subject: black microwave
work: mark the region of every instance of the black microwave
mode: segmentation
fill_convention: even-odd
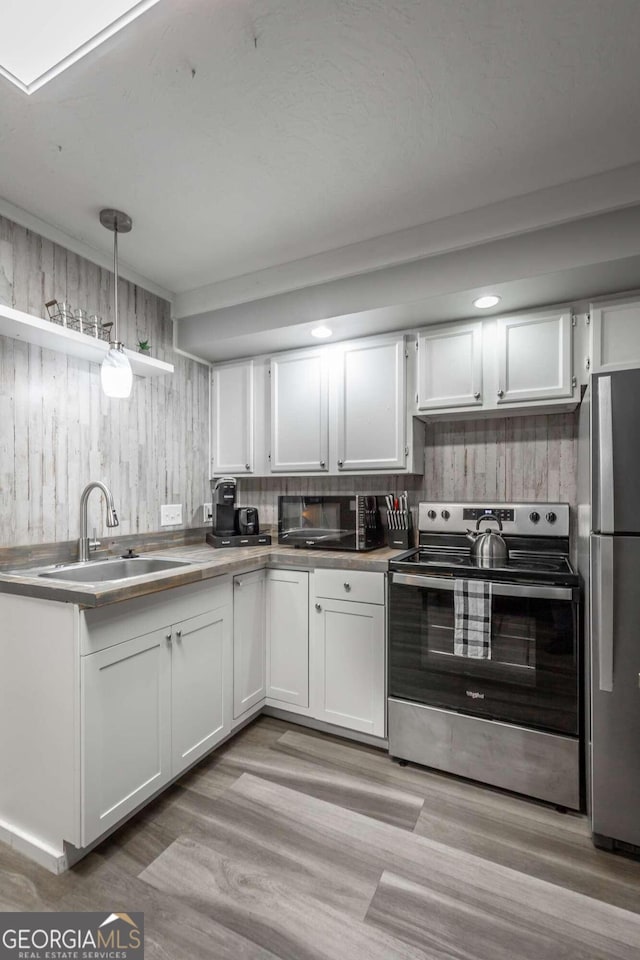
[[[350,493],[349,495],[278,496],[278,543],[295,547],[357,551],[371,550],[383,546],[385,541],[377,496]]]

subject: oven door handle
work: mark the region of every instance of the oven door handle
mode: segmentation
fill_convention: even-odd
[[[573,588],[539,584],[516,584],[491,581],[492,596],[519,597],[535,599],[546,599],[569,600],[573,598]],[[416,575],[393,572],[392,579],[393,584],[419,587],[420,588],[453,591],[455,587],[455,579]]]

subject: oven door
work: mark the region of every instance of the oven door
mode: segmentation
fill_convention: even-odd
[[[524,583],[492,583],[490,642],[487,659],[476,659],[454,652],[454,579],[395,573],[391,576],[389,618],[389,696],[480,717],[499,720],[539,729],[573,735],[579,734],[578,688],[579,678],[577,615],[578,591],[569,587]]]

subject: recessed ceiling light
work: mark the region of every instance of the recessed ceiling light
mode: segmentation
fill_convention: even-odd
[[[499,303],[501,298],[495,295],[486,295],[478,298],[473,301],[474,306],[479,309],[487,309],[495,306]]]
[[[101,0],[100,4],[83,0],[32,0],[3,4],[2,30],[0,34],[0,74],[29,95],[112,36],[155,4],[159,0]]]
[[[320,325],[312,330],[311,333],[312,336],[322,339],[330,337],[332,334],[332,330],[324,325]]]

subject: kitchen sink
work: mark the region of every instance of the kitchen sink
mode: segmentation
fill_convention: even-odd
[[[85,583],[108,581],[123,580],[148,574],[162,572],[191,565],[192,561],[167,558],[139,557],[132,557],[70,563],[47,569],[36,574],[38,577]],[[30,571],[22,571],[28,575]]]

